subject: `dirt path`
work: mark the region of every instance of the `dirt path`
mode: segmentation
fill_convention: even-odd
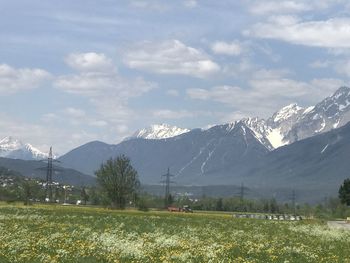
[[[330,228],[341,229],[343,229],[350,230],[350,223],[346,223],[345,221],[328,221],[327,224]]]

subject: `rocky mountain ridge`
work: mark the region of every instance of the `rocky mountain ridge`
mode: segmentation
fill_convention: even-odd
[[[42,152],[38,149],[28,143],[24,143],[17,139],[11,136],[7,136],[0,140],[0,157],[13,158],[11,159],[33,160],[40,160],[48,158],[48,154]]]

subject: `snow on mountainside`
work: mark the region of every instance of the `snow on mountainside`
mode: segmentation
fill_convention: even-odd
[[[286,137],[286,135],[290,130],[298,121],[301,115],[305,112],[304,108],[298,106],[298,105],[294,103],[284,107],[271,116],[272,117],[267,120],[267,124],[270,128],[269,133],[267,136],[274,148],[277,148],[290,143],[290,142]]]
[[[280,147],[289,143],[284,137],[284,136],[296,122],[301,114],[305,110],[296,104],[291,104],[284,107],[275,113],[272,117],[267,120],[256,118],[248,118],[243,120],[246,125],[252,130],[258,139],[264,146],[270,150]]]
[[[25,144],[23,143],[19,140],[13,137],[9,136],[6,137],[0,140],[0,157],[13,158],[13,159],[34,160],[38,160],[47,158],[48,156],[47,154],[42,152],[30,144],[29,143]]]
[[[273,122],[277,124],[277,123],[281,123],[287,121],[291,121],[295,119],[301,112],[305,110],[305,109],[300,107],[295,103],[289,105],[284,107],[274,114],[272,117]]]
[[[172,126],[165,124],[161,124],[157,125],[151,125],[150,127],[138,130],[129,138],[128,139],[134,138],[155,139],[162,139],[174,137],[190,131],[189,129],[185,129],[174,126]]]
[[[326,98],[316,105],[305,108],[301,107],[294,103],[284,107],[278,111],[269,118],[267,120],[255,118],[248,118],[243,120],[247,127],[252,130],[259,141],[267,148],[271,150],[278,148],[284,145],[290,144],[297,141],[311,137],[320,133],[326,132],[339,127],[343,126],[350,121],[350,87],[341,87],[331,96]]]
[[[272,141],[268,138],[268,134],[272,133],[271,132],[271,128],[267,125],[265,120],[256,118],[247,118],[242,120],[243,123],[252,131],[259,142],[264,145],[267,149],[272,150],[276,147],[275,146]]]
[[[286,106],[279,110],[266,120],[257,118],[247,118],[237,121],[231,123],[225,124],[227,129],[234,129],[238,123],[242,123],[251,130],[258,141],[265,147],[271,151],[284,145],[290,144],[296,141],[303,139],[343,126],[350,121],[350,88],[346,87],[341,87],[331,96],[326,98],[316,105],[306,108],[301,107],[294,103]],[[189,130],[163,124],[158,125],[153,125],[147,128],[139,130],[133,134],[130,138],[159,139],[170,138],[191,131]]]
[[[297,121],[289,130],[285,135],[286,140],[290,141],[290,143],[313,136],[320,133],[326,132],[339,127],[343,126],[350,121],[350,87],[341,87],[331,96],[326,98],[322,101],[313,107],[307,109],[299,116]]]

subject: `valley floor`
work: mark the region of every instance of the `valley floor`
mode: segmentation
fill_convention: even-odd
[[[96,208],[69,206],[39,205],[28,207],[17,205],[0,204],[0,262],[154,262],[350,262],[350,231],[329,228],[326,224],[315,220],[306,220],[295,222],[232,218],[229,214],[202,213],[184,214],[152,211],[148,212],[130,211],[113,211],[100,208]]]

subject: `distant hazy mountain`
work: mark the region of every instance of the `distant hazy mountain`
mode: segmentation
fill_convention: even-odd
[[[24,176],[28,177],[46,179],[46,171],[47,163],[42,161],[26,160],[15,159],[5,158],[0,157],[0,167],[2,167],[18,172]],[[53,174],[53,180],[57,182],[75,185],[77,186],[86,185],[91,185],[95,184],[95,178],[91,176],[82,173],[75,170],[61,167],[57,167]]]
[[[256,188],[271,188],[286,187],[303,191],[304,200],[316,200],[320,201],[322,198],[336,195],[340,185],[345,179],[350,177],[350,162],[348,161],[350,154],[350,122],[344,126],[294,143],[277,149],[260,158],[246,173],[244,177],[245,184]]]
[[[91,174],[98,169],[100,164],[110,158],[121,154],[125,154],[130,157],[137,170],[139,171],[142,182],[147,183],[158,183],[160,180],[160,173],[164,173],[169,166],[173,173],[183,182],[196,183],[200,184],[211,180],[209,175],[219,174],[234,167],[237,172],[244,167],[241,167],[243,162],[254,162],[269,151],[258,139],[254,133],[248,128],[244,122],[238,123],[228,124],[215,126],[207,130],[196,129],[181,135],[172,138],[157,140],[136,139],[125,141],[117,145],[110,145],[99,142],[92,142],[75,149],[63,156],[59,158],[63,166],[79,170],[87,174]],[[202,178],[201,181],[196,181]]]
[[[44,159],[48,157],[48,154],[42,152],[30,144],[28,143],[24,143],[13,137],[9,136],[0,140],[0,157],[4,157],[16,159],[31,160],[39,160]]]
[[[130,137],[128,139],[138,138],[151,139],[163,139],[177,136],[190,131],[189,129],[185,129],[174,126],[172,126],[165,124],[157,124],[155,125],[151,125],[151,126],[137,131]]]

